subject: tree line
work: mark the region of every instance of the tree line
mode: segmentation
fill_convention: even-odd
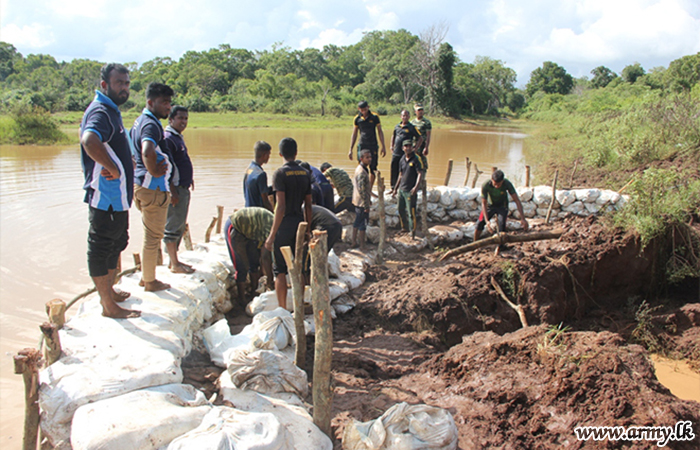
[[[700,53],[675,60],[666,68],[654,68],[646,72],[637,62],[626,67],[619,76],[605,66],[594,67],[589,78],[575,79],[556,63],[548,61],[533,71],[525,89],[515,88],[516,73],[502,61],[480,55],[471,63],[460,61],[451,45],[445,41],[446,27],[434,26],[417,36],[404,29],[367,32],[357,44],[345,46],[327,45],[321,50],[311,48],[295,50],[278,43],[269,50],[257,51],[233,48],[226,43],[206,51],[188,51],[178,61],[164,56],[142,63],[125,63],[131,72],[132,96],[123,109],[142,108],[145,102],[142,93],[151,81],[165,82],[176,91],[176,101],[197,112],[216,111],[265,112],[308,115],[337,115],[354,114],[358,100],[368,100],[374,111],[382,114],[393,113],[414,102],[423,102],[430,113],[457,116],[519,114],[540,94],[565,94],[588,89],[598,89],[621,83],[642,84],[652,89],[677,91],[690,89],[697,83],[700,72]],[[59,62],[52,56],[43,54],[22,55],[10,43],[0,42],[0,112],[12,112],[13,108],[40,108],[49,112],[84,110],[93,97],[103,63],[87,59]]]

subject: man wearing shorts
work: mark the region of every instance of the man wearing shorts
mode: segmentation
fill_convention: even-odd
[[[483,184],[481,193],[482,197],[482,210],[474,234],[474,241],[478,240],[488,221],[495,215],[497,215],[498,226],[499,232],[505,232],[508,213],[508,194],[510,194],[517,207],[521,220],[523,230],[527,231],[529,226],[525,218],[521,202],[515,188],[509,180],[504,178],[504,173],[500,170],[495,170],[492,174],[491,179]]]
[[[275,289],[280,308],[286,308],[287,287],[286,276],[288,269],[281,251],[282,247],[289,246],[294,253],[298,225],[303,221],[311,224],[312,214],[312,205],[311,184],[309,173],[295,162],[297,154],[297,144],[295,140],[289,137],[281,140],[279,145],[280,155],[285,160],[285,164],[274,172],[272,180],[276,198],[274,221],[269,235],[264,245],[267,249],[274,252]]]

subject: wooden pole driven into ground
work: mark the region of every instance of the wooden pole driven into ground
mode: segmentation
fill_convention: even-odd
[[[291,284],[293,304],[296,341],[295,363],[300,369],[304,370],[306,358],[306,338],[304,322],[304,300],[303,302],[305,284],[304,284],[302,267],[304,258],[303,249],[306,230],[308,226],[308,222],[301,222],[298,227],[296,238],[295,255],[293,255],[289,246],[282,247],[281,251],[288,267]]]
[[[527,165],[525,167],[525,187],[529,187],[530,185],[530,167],[531,166]]]
[[[434,251],[434,247],[430,239],[430,231],[428,227],[427,214],[428,207],[427,190],[427,181],[424,177],[421,183],[422,196],[421,205],[421,211],[420,215],[421,221],[421,229],[423,232],[424,236],[427,240],[429,248]]]
[[[210,241],[211,235],[213,231],[218,219],[217,217],[213,217],[212,220],[205,233],[205,243],[211,242]]]
[[[622,194],[635,180],[634,176],[630,181],[623,186],[618,192],[620,194]]]
[[[224,210],[224,206],[218,205],[217,208],[217,215],[216,230],[216,234],[220,234],[221,232],[223,221]]]
[[[39,380],[38,373],[42,360],[41,351],[30,348],[26,348],[18,352],[14,357],[14,366],[15,374],[22,374],[25,388],[25,412],[23,442],[22,450],[36,450],[38,442],[39,416],[38,392]]]
[[[449,159],[445,178],[444,186],[449,186],[449,182],[451,177],[451,175],[453,168],[453,160],[451,159]]]
[[[573,188],[573,183],[574,179],[578,166],[578,161],[579,160],[575,161],[574,168],[573,168],[569,183],[569,189]]]
[[[385,188],[384,179],[379,171],[377,173],[378,201],[379,224],[379,238],[377,254],[377,262],[382,265],[384,261],[383,254],[386,243],[386,220],[384,196]]]
[[[507,233],[501,233],[454,249],[447,252],[440,257],[438,261],[443,261],[451,257],[492,245],[499,245],[507,243],[512,243],[534,241],[539,240],[558,239],[564,233],[564,229],[556,229],[551,231],[533,232],[525,234],[520,234],[516,235]]]
[[[525,313],[521,305],[516,304],[509,300],[507,296],[501,287],[492,275],[491,278],[491,283],[497,292],[501,297],[511,308],[515,310],[518,315],[522,326],[525,328],[529,326],[526,318]]]
[[[327,232],[315,230],[309,246],[311,255],[311,284],[315,326],[316,330],[315,341],[315,350],[313,376],[313,416],[314,422],[327,436],[332,437],[331,424],[331,409],[333,394],[331,387],[331,370],[333,339],[333,330],[331,316],[330,295],[328,282],[327,243]]]
[[[46,303],[46,312],[50,322],[57,325],[58,329],[62,328],[65,322],[65,318],[66,304],[63,300],[59,299],[54,299]]]
[[[189,224],[185,224],[185,229],[183,234],[183,238],[185,249],[189,251],[193,250],[193,248],[190,231]]]
[[[60,358],[62,352],[58,329],[58,327],[55,323],[45,322],[39,327],[44,336],[46,343],[44,355],[47,366],[51,365]]]
[[[478,165],[476,163],[474,164],[475,170],[475,175],[472,181],[471,188],[474,188],[476,185],[478,178],[483,172],[478,169]]]
[[[465,159],[466,169],[466,173],[463,185],[466,187],[468,183],[471,167],[471,162],[469,157],[466,157]]]
[[[549,205],[545,220],[545,223],[549,223],[551,217],[552,209],[553,211],[553,206],[556,201],[556,187],[558,179],[559,170],[557,169],[555,172],[554,180],[553,181],[552,194],[552,198]]]

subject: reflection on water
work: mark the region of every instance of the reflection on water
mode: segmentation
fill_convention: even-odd
[[[83,179],[78,145],[56,147],[0,146],[0,348],[2,355],[0,364],[0,448],[20,448],[23,408],[21,378],[13,374],[11,355],[24,347],[36,347],[40,334],[37,326],[45,320],[44,303],[56,297],[67,301],[92,285],[86,268],[87,207],[83,202]],[[259,129],[237,130],[188,130],[184,133],[195,169],[195,189],[193,193],[189,221],[194,241],[201,241],[218,205],[224,205],[227,215],[243,205],[242,182],[244,172],[252,158],[252,147],[257,140],[267,140],[273,147],[273,156],[265,168],[269,174],[283,163],[277,152],[277,144],[283,137],[292,136],[298,141],[300,158],[318,166],[325,160],[352,173],[357,163],[347,159],[351,130],[273,130]],[[450,186],[462,186],[466,172],[465,157],[469,157],[483,172],[478,184],[487,179],[491,166],[499,166],[517,186],[524,180],[523,135],[504,130],[474,129],[456,131],[434,130],[429,158],[430,170],[427,177],[429,185],[443,184],[449,159],[455,160]],[[122,259],[124,268],[132,266],[132,253],[140,251],[143,234],[139,212],[133,207],[130,213],[130,243]],[[379,161],[379,170],[389,174],[390,154]],[[388,146],[391,138],[392,121],[384,119]]]

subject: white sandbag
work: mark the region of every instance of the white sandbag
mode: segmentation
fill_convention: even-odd
[[[532,201],[540,208],[544,207],[548,207],[551,202],[552,198],[552,186],[538,186],[534,188]]]
[[[98,449],[103,450],[147,450],[161,448],[177,437],[197,427],[211,408],[203,394],[190,385],[171,384],[132,392],[124,395],[84,405],[77,410],[73,419],[71,438],[71,444],[74,450]]]
[[[468,220],[469,216],[468,212],[463,209],[455,209],[448,211],[448,213],[449,217],[455,220],[459,220],[464,221]]]
[[[576,196],[574,192],[570,190],[556,190],[556,198],[559,204],[563,207],[570,205],[576,201]]]
[[[472,222],[470,222],[461,227],[460,228],[460,229],[463,233],[464,237],[472,239],[474,235],[474,231],[476,230],[476,223]]]
[[[385,214],[388,216],[398,216],[398,204],[389,204],[385,205]]]
[[[445,221],[448,216],[446,211],[441,207],[437,207],[434,211],[430,211],[428,212],[428,216],[431,220],[432,221],[437,222],[441,222]]]
[[[599,213],[601,209],[601,205],[597,205],[599,204],[592,202],[594,203],[584,203],[584,206],[587,211],[591,214],[597,214]]]
[[[456,199],[452,196],[452,189],[446,186],[439,186],[434,189],[440,193],[440,198],[439,202],[441,206],[442,206],[446,209],[454,209]]]
[[[380,230],[378,226],[367,226],[366,232],[366,236],[367,240],[368,241],[374,244],[376,244],[379,242]]]
[[[328,260],[329,276],[335,278],[341,273],[340,267],[340,263],[341,265],[340,259],[333,249],[331,249],[328,255]]]
[[[293,394],[285,393],[280,393],[272,395],[264,395],[254,391],[237,389],[233,384],[229,372],[224,372],[219,380],[221,388],[220,392],[224,400],[231,403],[239,410],[262,413],[273,413],[280,423],[289,433],[285,449],[304,450],[332,450],[333,446],[331,440],[314,425],[312,418],[304,407],[303,402]]]
[[[342,273],[338,280],[346,284],[349,290],[353,290],[357,288],[363,284],[366,278],[366,276],[364,272],[360,270],[354,270],[356,271]]]
[[[534,188],[521,186],[521,187],[516,188],[516,192],[517,192],[521,202],[527,202],[533,199],[533,189]]]
[[[584,206],[583,202],[579,201],[576,201],[567,206],[562,207],[562,211],[570,213],[577,214],[584,210]]]
[[[460,196],[461,199],[467,201],[476,201],[480,194],[481,191],[480,188],[474,188],[465,188],[465,190]]]
[[[282,392],[289,392],[304,398],[308,392],[308,384],[306,372],[297,367],[291,359],[276,350],[257,350],[245,355],[241,354],[228,362],[228,372],[235,387],[254,391],[265,394],[272,394]]]
[[[523,211],[526,218],[533,218],[536,216],[537,212],[537,208],[535,204],[531,202],[527,202],[529,203],[523,204]]]
[[[265,311],[270,311],[275,309],[279,307],[279,305],[275,291],[268,291],[256,297],[246,305],[246,313],[251,316],[254,316],[259,313]]]
[[[337,315],[341,315],[347,313],[356,306],[356,302],[350,296],[346,295],[341,295],[331,302],[331,307],[333,308]]]
[[[362,423],[355,421],[346,426],[342,440],[343,450],[403,450],[434,449],[453,450],[457,448],[458,442],[458,432],[451,414],[444,409],[423,405],[410,405],[403,402],[393,406],[376,420]]]
[[[391,216],[387,215],[385,218],[386,225],[390,228],[394,228],[398,227],[399,223],[400,220],[398,216]]]
[[[437,225],[429,229],[430,233],[438,238],[441,242],[455,242],[461,240],[464,236],[462,231],[458,228],[449,226]]]
[[[586,203],[594,202],[600,195],[600,189],[575,189],[574,191],[577,200]]]
[[[479,217],[481,212],[480,209],[474,209],[476,210],[469,211],[468,214],[470,220],[478,220]]]
[[[282,426],[274,414],[249,412],[217,405],[203,419],[201,424],[195,429],[175,439],[168,445],[167,450],[276,450],[287,448],[286,444],[290,437],[287,429]]]
[[[438,203],[440,199],[440,191],[439,191],[435,188],[427,190],[427,194],[428,202],[431,203]]]
[[[621,196],[618,192],[609,190],[602,190],[599,197],[595,200],[596,204],[603,206],[604,205],[613,205],[617,203],[621,197]]]
[[[629,196],[627,195],[621,195],[621,196],[615,204],[615,208],[618,210],[622,209],[628,202],[629,200]]]
[[[349,292],[349,289],[346,283],[339,280],[330,280],[329,283],[329,292],[331,300],[339,297]]]
[[[275,346],[278,350],[282,350],[290,345],[295,345],[295,328],[294,321],[290,312],[282,308],[276,308],[275,310],[262,312],[253,317],[252,325],[255,329],[255,333],[261,342],[265,343],[270,341],[274,342]]]

